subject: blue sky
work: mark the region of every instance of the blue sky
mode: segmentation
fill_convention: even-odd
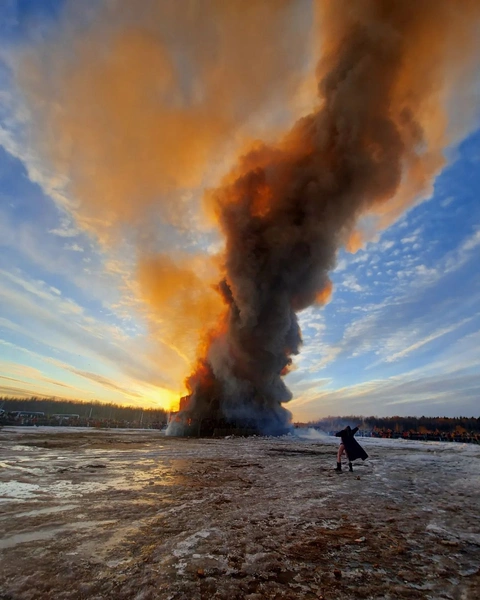
[[[59,24],[63,1],[9,0],[0,9],[1,50],[0,57],[0,395],[39,395],[108,401],[146,406],[170,406],[182,391],[182,381],[189,371],[188,361],[178,360],[168,341],[153,339],[144,311],[132,283],[136,263],[127,239],[121,245],[106,246],[76,218],[76,203],[60,173],[47,169],[38,148],[33,148],[26,132],[32,115],[23,110],[22,95],[15,82],[15,63],[23,48],[39,39],[46,41]],[[448,151],[449,162],[435,181],[433,195],[409,211],[354,255],[342,250],[332,277],[334,288],[332,299],[325,307],[310,307],[300,315],[305,345],[286,381],[295,395],[289,406],[296,420],[308,420],[327,415],[480,415],[480,202],[480,130],[473,124],[464,140]],[[176,245],[215,247],[219,238],[200,227],[175,238]],[[290,116],[279,112],[279,122]],[[201,186],[190,193],[201,195]],[[162,231],[163,240],[173,233]]]

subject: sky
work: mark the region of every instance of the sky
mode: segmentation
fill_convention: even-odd
[[[248,43],[253,57],[264,57],[260,68],[250,61],[245,72],[236,62],[241,41],[234,36],[240,26],[227,10],[218,17],[227,32],[214,48],[201,54],[185,32],[196,31],[196,22],[173,10],[166,16],[153,0],[146,2],[144,14],[133,13],[128,2],[71,4],[58,0],[4,0],[0,8],[0,396],[48,396],[151,407],[174,408],[194,363],[201,329],[215,323],[217,297],[212,289],[218,275],[216,256],[223,242],[202,203],[206,191],[225,173],[239,151],[254,138],[272,139],[313,101],[310,2],[299,0],[288,14],[275,16],[270,30],[264,26],[267,7],[248,17],[255,25]],[[325,307],[313,306],[300,313],[304,344],[286,380],[294,395],[288,407],[296,421],[307,421],[329,415],[379,415],[480,416],[480,126],[472,113],[445,150],[445,161],[428,192],[386,228],[370,235],[356,253],[339,250],[336,268],[332,271],[333,295]],[[451,122],[461,122],[467,106],[478,104],[478,84],[449,107]],[[274,41],[287,16],[289,41],[278,49],[278,57],[260,53],[271,35]],[[152,22],[168,22],[169,17],[186,36],[168,39],[168,28],[156,30]],[[161,98],[161,108],[151,106],[151,95]],[[226,63],[219,66],[218,47]]]

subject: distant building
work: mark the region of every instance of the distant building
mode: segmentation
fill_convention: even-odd
[[[189,395],[187,395],[180,398],[179,407],[179,411],[183,411],[187,409],[188,407],[189,401],[191,396]]]
[[[53,417],[59,420],[64,420],[77,419],[81,418],[79,414],[54,414]]]

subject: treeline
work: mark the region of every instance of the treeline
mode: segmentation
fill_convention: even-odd
[[[329,417],[317,420],[308,424],[309,426],[329,432],[338,431],[349,425],[352,427],[358,426],[360,430],[371,432],[380,431],[389,431],[393,433],[401,433],[405,432],[420,433],[432,433],[436,432],[445,433],[480,433],[480,418],[470,417],[456,417],[452,418],[446,417],[414,417],[410,416],[404,417],[399,416],[387,417],[377,417],[373,416],[367,417],[353,415],[344,417]]]
[[[101,403],[97,401],[88,403],[74,400],[59,400],[52,398],[39,398],[35,397],[24,398],[0,397],[0,408],[7,413],[12,413],[17,411],[34,412],[44,412],[45,416],[60,415],[78,415],[80,421],[106,421],[119,422],[147,426],[155,424],[167,424],[167,413],[164,409],[140,408],[119,405],[114,403]]]

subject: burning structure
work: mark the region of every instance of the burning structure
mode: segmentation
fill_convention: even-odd
[[[442,149],[447,139],[443,112],[446,86],[461,52],[469,51],[478,22],[479,7],[474,2],[365,0],[353,3],[346,0],[320,2],[322,45],[321,59],[317,68],[320,108],[299,120],[277,145],[258,144],[242,157],[210,198],[226,240],[224,276],[218,287],[227,308],[218,329],[210,332],[204,353],[186,384],[190,392],[186,406],[169,428],[169,434],[210,434],[227,426],[269,434],[283,434],[290,429],[290,413],[281,405],[292,399],[283,379],[300,348],[302,340],[296,313],[315,303],[325,301],[332,289],[327,273],[334,267],[338,247],[353,244],[360,234],[354,228],[360,216],[369,215],[381,227],[429,190],[433,177],[443,163]]]

